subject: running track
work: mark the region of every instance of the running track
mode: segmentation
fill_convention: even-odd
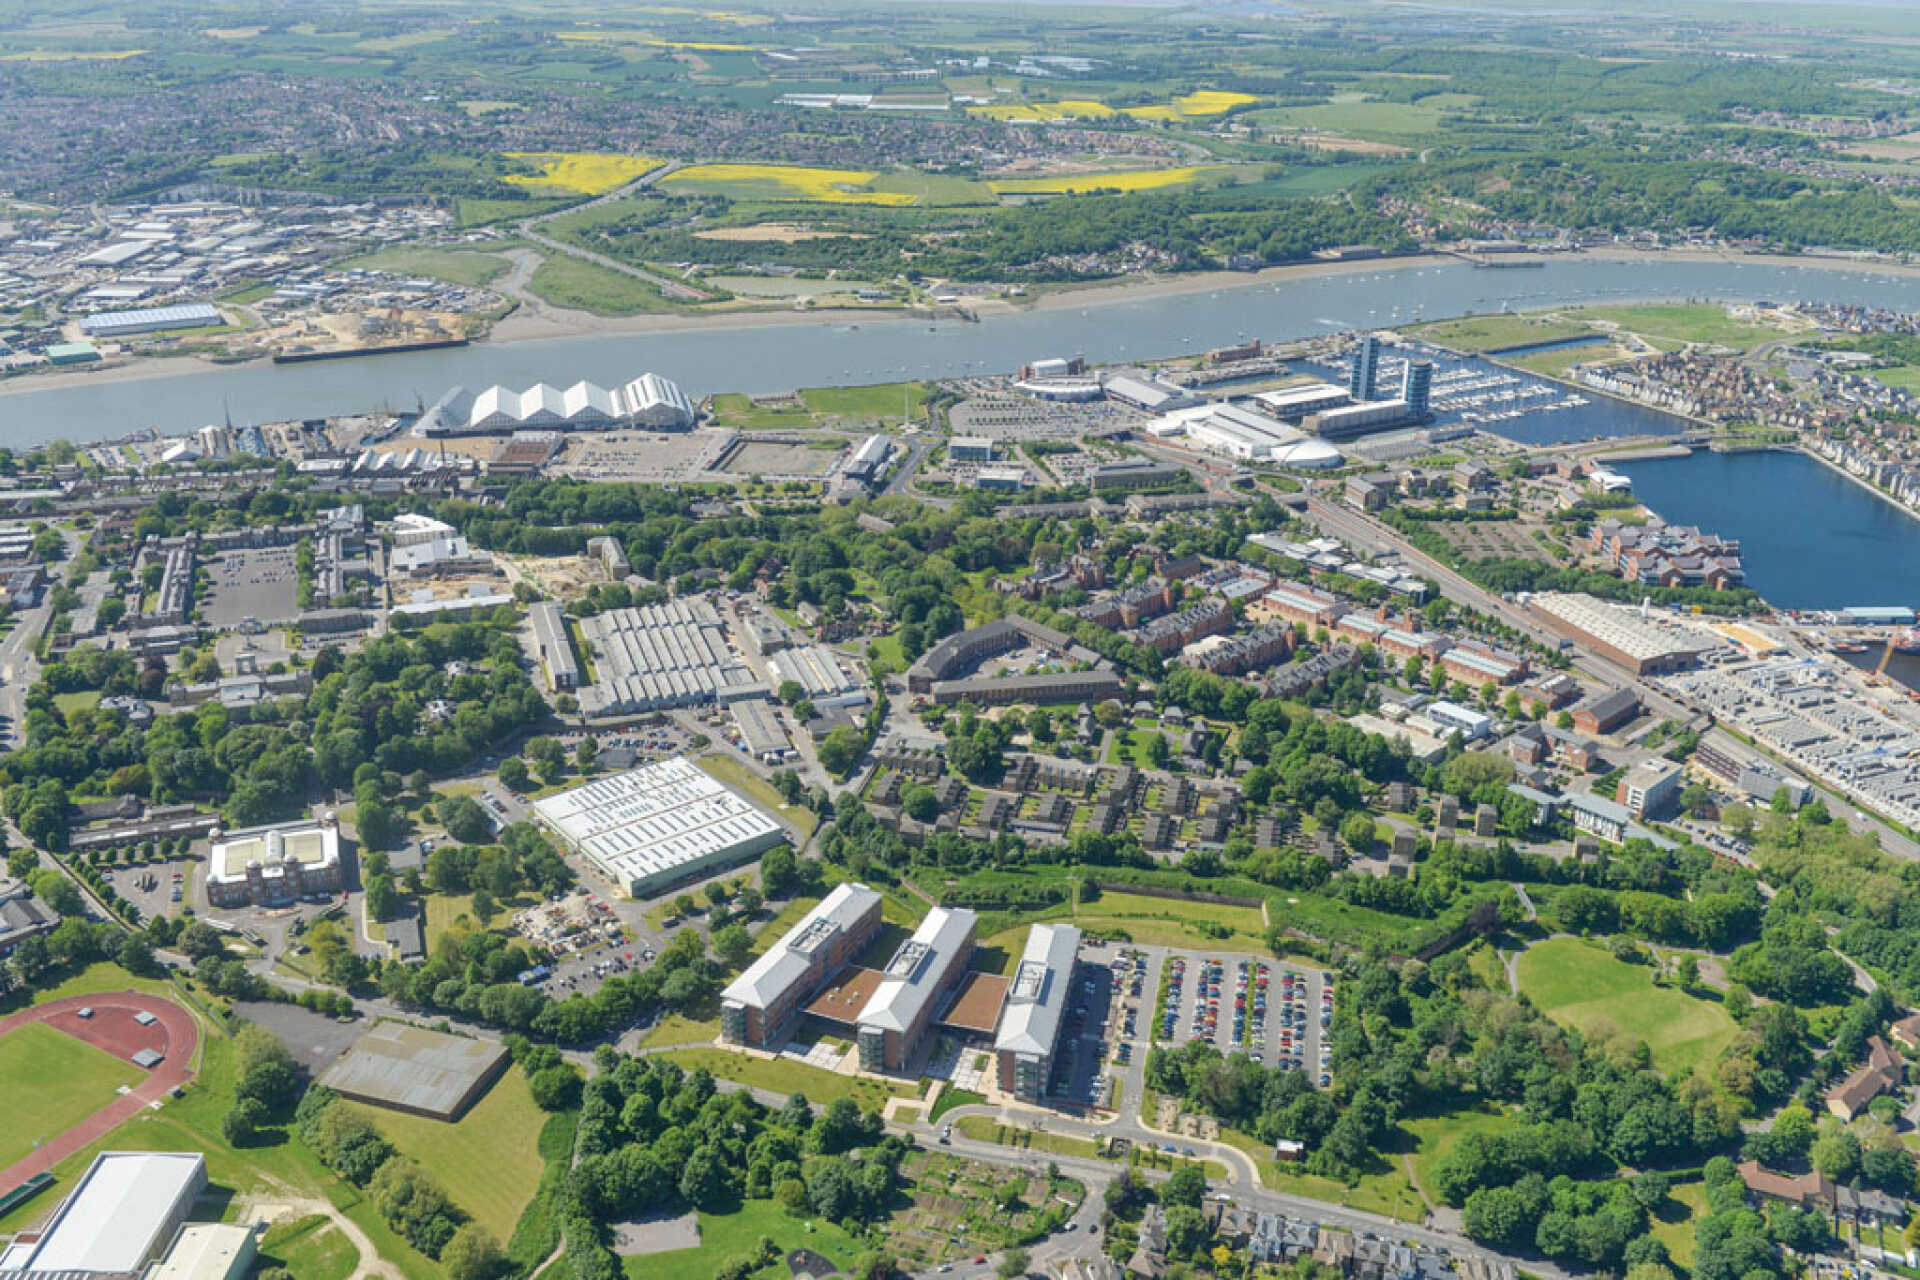
[[[125,1061],[141,1048],[153,1048],[166,1058],[133,1088],[84,1120],[43,1143],[39,1149],[0,1172],[0,1190],[8,1190],[87,1147],[189,1079],[200,1033],[190,1013],[169,999],[129,991],[63,999],[34,1006],[0,1020],[0,1037],[27,1023],[42,1022]],[[152,1013],[158,1021],[144,1026],[134,1021],[134,1015],[142,1010]],[[84,1006],[94,1010],[92,1019],[81,1019],[76,1012]]]

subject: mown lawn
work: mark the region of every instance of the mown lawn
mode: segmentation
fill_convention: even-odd
[[[1476,353],[1494,349],[1573,338],[1597,332],[1592,325],[1578,320],[1554,319],[1538,316],[1502,314],[1456,318],[1418,327],[1412,331],[1420,339],[1461,351]]]
[[[770,1236],[784,1254],[804,1247],[822,1255],[842,1269],[848,1269],[863,1248],[842,1229],[829,1221],[791,1217],[771,1200],[747,1200],[733,1213],[718,1215],[699,1212],[701,1244],[698,1248],[637,1256],[624,1260],[625,1274],[635,1280],[710,1280],[728,1261],[753,1253],[763,1236]],[[763,1274],[785,1276],[788,1269],[778,1261]]]
[[[275,1226],[260,1242],[260,1265],[262,1269],[280,1267],[303,1280],[347,1280],[359,1264],[358,1249],[322,1214],[315,1214]]]
[[[1712,1063],[1733,1039],[1737,1027],[1718,1003],[1699,999],[1669,987],[1654,987],[1649,969],[1617,960],[1601,944],[1577,938],[1554,938],[1531,947],[1519,958],[1517,969],[1521,990],[1545,1016],[1589,1034],[1608,1031],[1638,1038],[1649,1046],[1655,1067],[1671,1076],[1689,1068],[1702,1069]]]
[[[488,1229],[497,1240],[505,1243],[538,1185],[543,1165],[537,1144],[546,1116],[533,1102],[524,1075],[517,1066],[510,1069],[460,1121],[450,1123],[353,1103],[399,1151],[415,1159],[444,1186],[454,1203]]]
[[[716,1077],[783,1094],[802,1092],[814,1103],[829,1103],[845,1097],[870,1110],[878,1110],[889,1098],[915,1096],[912,1086],[858,1077],[804,1065],[789,1059],[767,1059],[716,1048],[668,1050],[664,1055],[689,1070],[704,1066]]]
[[[0,1097],[5,1097],[13,1120],[0,1126],[0,1168],[30,1155],[38,1143],[55,1137],[114,1100],[120,1087],[131,1087],[144,1076],[139,1069],[52,1027],[36,1023],[23,1026],[0,1039]]]

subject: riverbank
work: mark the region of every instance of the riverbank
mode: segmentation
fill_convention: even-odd
[[[1325,279],[1471,267],[1452,255],[1424,253],[1352,261],[1296,263],[1249,272],[1216,271],[1096,281],[1041,289],[1025,300],[985,299],[967,304],[983,326],[1011,317],[1120,306],[1213,293],[1248,292]],[[536,312],[524,306],[500,321],[475,347],[505,347],[582,338],[735,331],[745,333],[800,326],[839,327],[866,325],[890,327],[930,323],[935,318],[922,312],[843,309],[812,311],[778,310],[651,314],[612,318],[546,304]],[[1920,268],[1774,255],[1746,255],[1693,250],[1658,252],[1611,249],[1537,256],[1542,263],[1614,263],[1629,266],[1670,263],[1711,266],[1795,268],[1846,273],[1877,272],[1920,279]],[[0,383],[0,397],[78,386],[265,365],[268,360],[221,364],[195,357],[140,358],[108,369],[20,375]],[[1654,290],[1640,301],[1676,296]],[[1171,339],[1162,356],[1180,355]]]

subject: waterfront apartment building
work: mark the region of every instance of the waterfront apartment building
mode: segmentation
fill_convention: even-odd
[[[1077,927],[1060,924],[1043,924],[1032,927],[1001,1013],[994,1043],[999,1087],[1025,1102],[1038,1102],[1046,1092],[1051,1077],[1065,1011],[1072,989],[1073,970],[1081,935]]]
[[[728,1043],[777,1050],[785,1046],[804,1007],[832,977],[859,955],[881,927],[882,894],[862,884],[846,883],[837,886],[769,949],[737,976],[722,993],[721,1036]]]
[[[967,974],[967,966],[975,946],[976,912],[962,908],[934,908],[885,966],[880,982],[856,1019],[856,1035],[861,1067],[866,1070],[900,1072],[918,1055],[942,1005]]]

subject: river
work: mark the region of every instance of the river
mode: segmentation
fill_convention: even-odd
[[[1836,609],[1852,605],[1920,605],[1920,519],[1813,458],[1797,452],[1762,451],[1732,454],[1701,452],[1687,458],[1613,464],[1632,478],[1636,498],[1664,519],[1739,540],[1749,584],[1776,607],[1800,610]]]
[[[1196,351],[1257,336],[1270,341],[1470,313],[1584,303],[1683,298],[1839,300],[1913,310],[1920,282],[1874,271],[1741,263],[1570,258],[1523,270],[1489,270],[1433,261],[1352,274],[1293,277],[1190,293],[1088,301],[1085,306],[1031,310],[974,323],[889,319],[572,337],[283,366],[263,362],[164,377],[107,379],[34,389],[29,376],[0,391],[0,445],[22,446],[58,437],[89,441],[149,427],[174,434],[229,417],[238,424],[412,408],[431,402],[452,385],[618,383],[651,369],[673,379],[695,397],[718,391],[773,393],[808,387],[1009,371],[1035,357],[1078,353],[1103,364]]]

